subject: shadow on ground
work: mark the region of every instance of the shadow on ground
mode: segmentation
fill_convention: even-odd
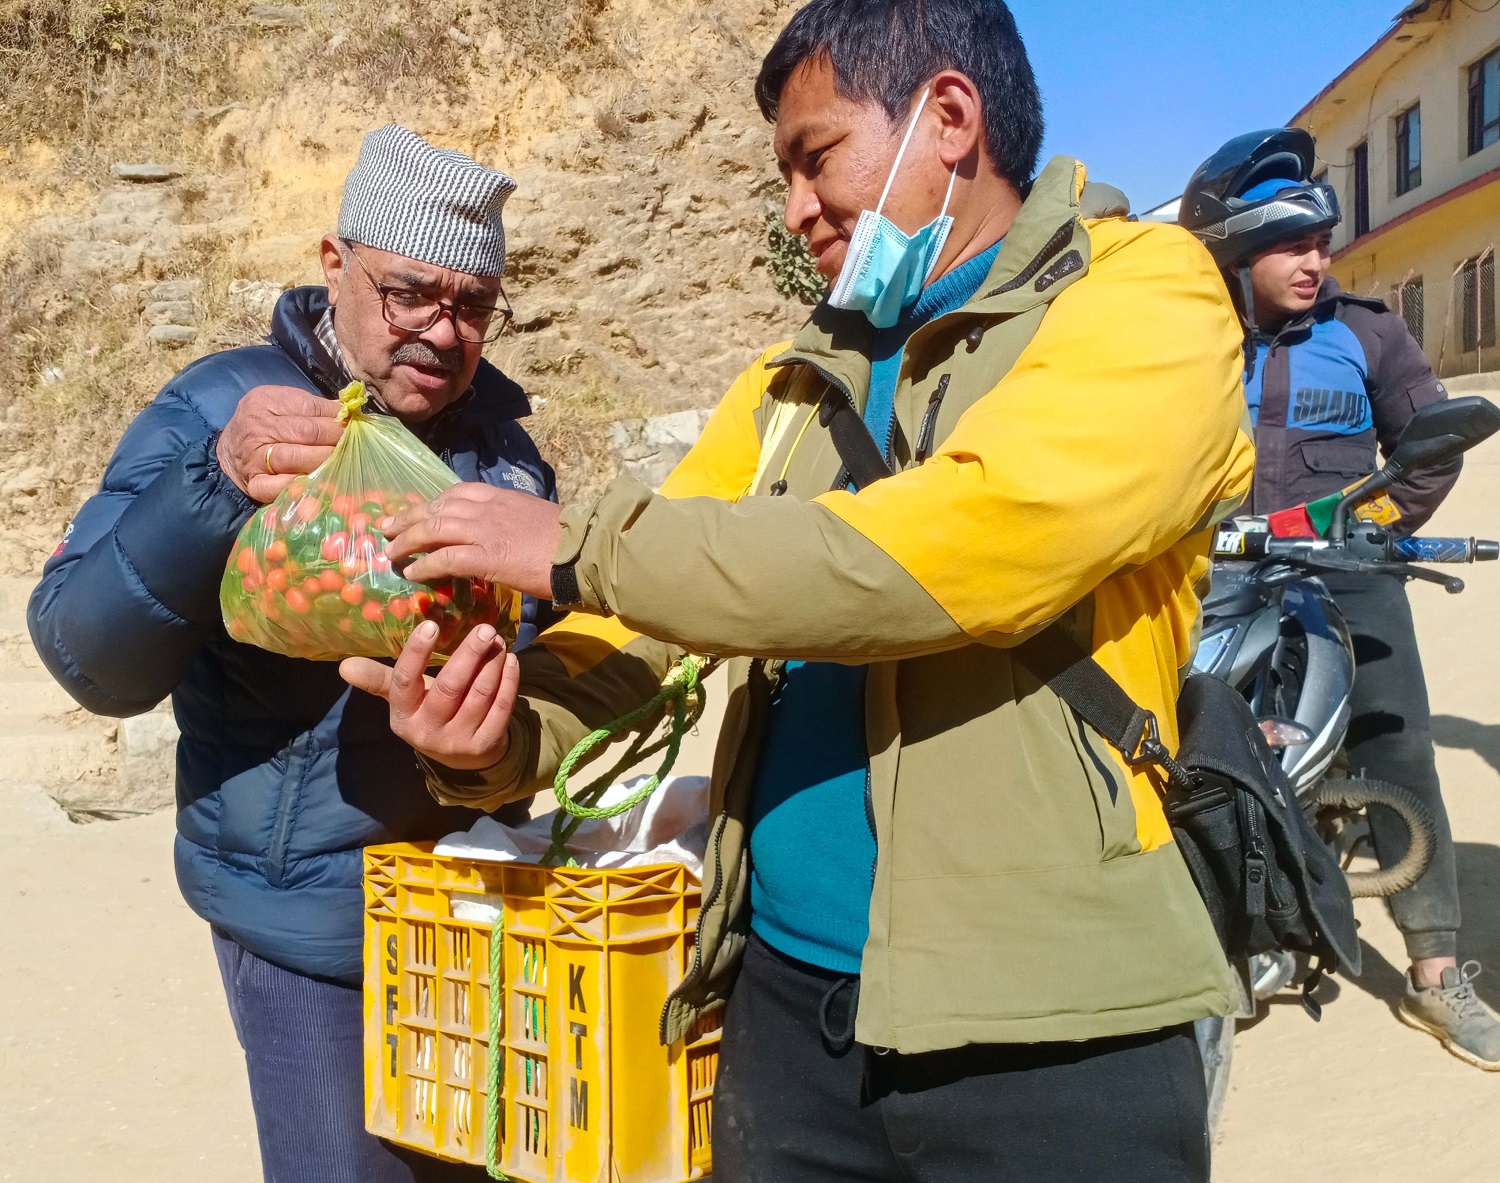
[[[1431,733],[1433,741],[1439,746],[1455,749],[1471,750],[1479,755],[1496,770],[1500,772],[1500,725],[1481,723],[1461,717],[1449,715],[1435,715],[1431,721]]]
[[[1490,1007],[1500,1010],[1500,906],[1500,847],[1488,844],[1458,842],[1455,846],[1462,920],[1459,942],[1459,960],[1477,959],[1486,966],[1486,972],[1475,981],[1478,994]],[[1393,964],[1366,942],[1362,942],[1362,975],[1350,983],[1388,1004],[1393,1011],[1403,996],[1406,965]],[[1496,733],[1496,756],[1487,759],[1500,758],[1500,726],[1486,729]]]

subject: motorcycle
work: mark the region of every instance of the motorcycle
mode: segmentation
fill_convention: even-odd
[[[1341,754],[1349,721],[1355,662],[1348,626],[1320,576],[1337,572],[1435,582],[1453,595],[1463,591],[1463,580],[1420,564],[1462,564],[1500,559],[1500,542],[1469,538],[1401,537],[1386,529],[1400,514],[1383,492],[1397,481],[1448,463],[1500,429],[1500,409],[1478,395],[1433,404],[1414,415],[1383,468],[1334,498],[1267,517],[1236,518],[1221,526],[1214,541],[1212,590],[1204,600],[1202,636],[1193,669],[1224,679],[1246,696],[1299,801],[1323,839],[1340,855],[1354,897],[1384,897],[1412,886],[1428,868],[1435,840],[1433,820],[1418,798],[1402,786],[1351,774]],[[1261,955],[1235,967],[1241,998],[1236,1014],[1198,1021],[1197,1034],[1209,1093],[1211,1130],[1217,1123],[1227,1089],[1235,1027],[1293,979],[1298,964],[1289,952]],[[1368,838],[1366,809],[1375,803],[1393,809],[1410,833],[1405,856],[1390,869],[1355,872],[1347,868]],[[1316,519],[1325,518],[1326,529],[1318,533]]]

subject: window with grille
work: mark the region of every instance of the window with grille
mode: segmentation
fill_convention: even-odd
[[[1469,68],[1468,139],[1468,150],[1471,155],[1500,140],[1500,50],[1495,50]]]
[[[1355,239],[1368,233],[1370,228],[1369,175],[1369,164],[1368,143],[1361,143],[1353,149],[1353,188],[1354,222],[1353,231]]]
[[[1419,103],[1396,117],[1396,196],[1402,196],[1421,185],[1421,113]]]
[[[1459,271],[1456,295],[1459,305],[1461,348],[1464,353],[1496,346],[1496,302],[1494,252],[1489,250],[1484,256],[1466,262]]]
[[[1398,284],[1393,290],[1393,306],[1406,323],[1409,330],[1419,346],[1424,345],[1425,321],[1425,303],[1423,278],[1416,277]]]

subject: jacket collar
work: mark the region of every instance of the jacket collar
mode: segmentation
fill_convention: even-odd
[[[1036,178],[985,280],[964,307],[928,323],[912,335],[915,342],[935,324],[954,316],[1009,317],[1050,301],[1088,270],[1090,259],[1090,242],[1082,219],[1123,215],[1129,211],[1123,195],[1111,187],[1087,184],[1085,167],[1075,159],[1058,155]],[[873,328],[861,312],[830,308],[826,300],[818,305],[789,348],[769,363],[774,368],[798,363],[810,365],[845,390],[857,404],[869,386]]]
[[[280,297],[273,312],[270,341],[289,355],[326,395],[333,396],[344,383],[341,363],[332,357],[319,339],[316,326],[329,307],[326,288],[317,285],[292,288]],[[531,413],[529,400],[521,387],[486,360],[481,359],[469,390],[436,417],[434,421],[458,421],[472,416],[489,420],[497,418],[520,419]]]

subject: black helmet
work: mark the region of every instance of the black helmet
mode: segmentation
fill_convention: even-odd
[[[1181,199],[1178,223],[1204,242],[1220,268],[1238,267],[1256,254],[1310,233],[1334,227],[1341,220],[1337,198],[1330,184],[1310,182],[1315,159],[1313,136],[1300,128],[1281,128],[1247,133],[1228,142],[1196,170]]]

